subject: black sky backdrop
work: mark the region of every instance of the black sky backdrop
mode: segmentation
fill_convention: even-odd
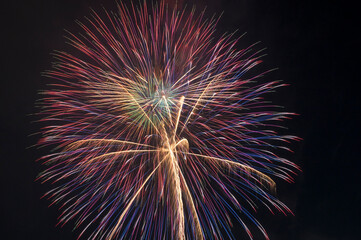
[[[302,137],[303,141],[291,144],[295,153],[286,157],[301,166],[303,172],[296,176],[296,184],[288,184],[278,181],[278,197],[291,208],[295,216],[272,215],[261,209],[257,216],[273,240],[347,240],[359,239],[361,232],[361,190],[360,91],[358,86],[360,66],[358,37],[360,29],[356,12],[357,8],[344,1],[262,1],[258,0],[220,1],[201,0],[194,3],[199,11],[207,6],[207,15],[224,13],[217,26],[218,34],[238,30],[238,36],[247,32],[236,47],[241,48],[260,41],[259,48],[267,47],[263,69],[280,68],[260,81],[281,79],[291,85],[281,89],[271,97],[275,103],[285,106],[285,110],[299,114],[284,124],[288,127],[287,133]],[[2,42],[1,106],[0,217],[0,239],[76,239],[79,231],[72,231],[74,221],[62,227],[55,227],[60,210],[53,206],[48,208],[49,201],[39,198],[49,188],[33,181],[42,168],[35,160],[49,151],[30,148],[40,137],[29,135],[37,131],[38,125],[30,123],[36,119],[31,114],[37,111],[35,105],[38,90],[46,88],[47,79],[41,76],[42,71],[49,69],[53,60],[50,54],[54,49],[69,49],[64,42],[65,29],[77,32],[76,19],[82,20],[90,14],[89,6],[100,12],[103,5],[107,10],[115,9],[114,1],[81,0],[77,1],[29,1],[22,0],[6,2],[2,7]],[[243,240],[244,233],[237,225],[233,231]],[[254,229],[255,239],[262,239]]]

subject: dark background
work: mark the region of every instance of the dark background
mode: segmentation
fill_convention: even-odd
[[[261,211],[257,216],[273,240],[325,240],[358,239],[361,234],[361,159],[359,82],[360,61],[358,52],[359,44],[358,36],[360,29],[356,13],[357,8],[344,1],[265,1],[253,0],[225,1],[201,1],[195,3],[199,10],[207,6],[207,15],[224,13],[217,27],[218,33],[238,31],[238,35],[248,32],[237,47],[244,47],[258,41],[261,48],[267,47],[264,68],[280,68],[265,80],[282,79],[291,86],[279,90],[273,101],[286,107],[287,111],[300,114],[285,124],[289,127],[288,133],[303,137],[303,141],[291,145],[295,153],[288,158],[301,166],[303,171],[296,178],[296,184],[279,183],[278,192],[279,198],[291,208],[295,216],[272,215]],[[38,129],[32,122],[35,118],[30,115],[36,111],[34,106],[38,90],[46,88],[47,79],[41,76],[41,72],[50,68],[52,59],[50,53],[55,49],[65,49],[64,38],[64,28],[71,31],[77,28],[74,19],[80,19],[89,14],[89,7],[100,11],[101,3],[109,10],[115,6],[114,1],[81,0],[77,1],[30,1],[20,0],[2,5],[2,34],[1,55],[3,60],[1,73],[1,130],[0,193],[1,239],[76,239],[78,231],[72,232],[72,222],[62,228],[55,227],[59,213],[56,207],[48,207],[49,202],[40,198],[47,188],[34,181],[41,168],[35,160],[44,154],[44,150],[28,147],[36,143],[38,136],[29,136]],[[237,228],[233,231],[242,239],[242,231]],[[257,233],[254,229],[255,239],[262,239]]]

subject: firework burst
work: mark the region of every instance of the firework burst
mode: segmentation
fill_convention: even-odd
[[[57,79],[51,90],[44,91],[41,115],[48,126],[44,128],[39,144],[57,146],[56,152],[41,159],[48,167],[39,177],[40,181],[54,183],[54,188],[45,195],[54,203],[60,203],[61,215],[58,223],[63,224],[74,218],[76,226],[84,226],[80,236],[88,229],[92,229],[89,239],[215,239],[234,238],[231,232],[231,215],[242,225],[252,239],[251,234],[242,219],[248,218],[268,237],[264,230],[247,209],[255,209],[257,202],[285,213],[291,211],[271,194],[276,186],[271,177],[277,177],[291,182],[293,173],[297,166],[269,151],[269,147],[287,149],[282,143],[297,137],[278,135],[276,131],[279,121],[289,117],[291,113],[275,111],[275,107],[263,100],[262,95],[284,85],[278,82],[258,83],[254,81],[264,73],[249,77],[246,72],[261,62],[259,53],[251,51],[251,47],[238,51],[234,47],[238,39],[233,39],[232,35],[226,35],[215,41],[214,33],[217,19],[204,20],[204,12],[199,13],[171,10],[162,2],[154,6],[126,7],[120,3],[116,14],[105,11],[102,19],[95,11],[85,23],[78,22],[83,32],[77,35],[69,33],[67,40],[75,49],[73,54],[59,51],[55,53],[56,62],[51,70],[46,72],[46,76]]]

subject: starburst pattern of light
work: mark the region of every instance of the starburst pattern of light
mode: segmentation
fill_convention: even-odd
[[[291,211],[272,195],[276,184],[271,178],[276,177],[292,182],[293,171],[299,169],[296,165],[270,151],[270,147],[287,149],[284,143],[297,137],[277,134],[277,128],[281,121],[293,114],[286,112],[278,112],[276,107],[263,99],[264,94],[284,85],[276,81],[268,82],[256,81],[262,74],[251,76],[247,72],[261,62],[259,52],[252,51],[252,46],[237,51],[234,46],[239,39],[233,39],[232,34],[223,36],[216,41],[214,35],[217,19],[204,20],[204,12],[171,10],[163,1],[155,6],[127,7],[119,3],[117,13],[103,12],[107,17],[102,18],[95,11],[85,23],[77,22],[83,31],[79,35],[69,33],[68,41],[75,49],[70,53],[58,51],[54,54],[56,59],[53,68],[45,74],[57,81],[50,89],[43,92],[41,116],[47,124],[39,144],[57,146],[53,153],[41,159],[48,167],[39,177],[43,182],[51,182],[55,187],[45,195],[55,203],[61,203],[60,224],[76,218],[76,227],[83,225],[81,235],[94,224],[90,239],[216,239],[233,238],[231,231],[231,214],[253,238],[243,219],[248,218],[267,236],[265,231],[248,209],[256,209],[256,202],[285,213]]]

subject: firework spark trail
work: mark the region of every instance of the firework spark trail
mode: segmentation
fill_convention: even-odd
[[[256,201],[260,202],[270,210],[275,209],[285,214],[292,212],[273,196],[275,185],[272,175],[292,183],[295,170],[299,169],[295,164],[275,154],[269,149],[289,149],[283,144],[298,137],[277,134],[278,123],[294,114],[285,112],[277,112],[277,107],[262,99],[266,93],[285,85],[276,81],[263,83],[255,81],[265,73],[252,76],[246,73],[261,62],[259,52],[253,51],[251,47],[237,51],[235,45],[239,39],[232,39],[232,34],[223,36],[216,41],[214,35],[217,19],[204,20],[204,12],[172,10],[162,1],[150,8],[145,3],[139,8],[132,5],[129,9],[119,2],[117,14],[104,11],[105,18],[101,18],[94,10],[85,23],[78,22],[83,33],[76,35],[69,32],[68,43],[75,48],[74,55],[61,51],[55,52],[56,64],[45,75],[56,80],[51,90],[44,91],[41,115],[48,126],[43,129],[43,137],[38,144],[56,146],[55,152],[41,159],[48,167],[38,178],[43,181],[57,185],[45,195],[54,203],[62,203],[59,225],[75,219],[75,227],[85,226],[79,237],[90,230],[90,239],[215,239],[232,238],[230,214],[242,225],[252,239],[251,234],[244,221],[245,217],[256,225],[268,240],[267,233],[246,208],[256,209]]]

